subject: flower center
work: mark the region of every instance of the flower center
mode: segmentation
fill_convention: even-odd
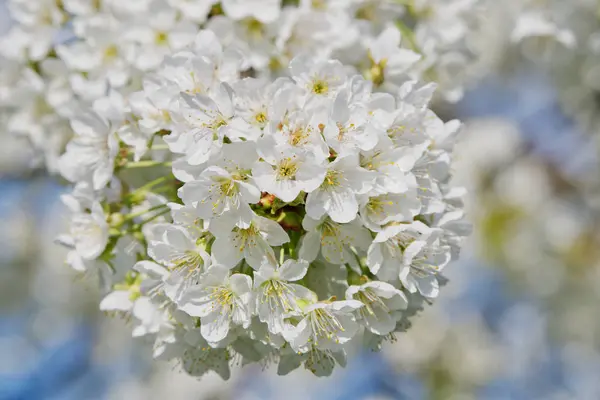
[[[227,121],[223,116],[223,115],[219,113],[213,121],[206,125],[206,127],[212,129],[213,131],[217,131],[220,127],[225,126],[229,123]]]
[[[254,117],[254,119],[258,124],[262,125],[266,123],[267,119],[267,115],[263,111],[259,111]]]
[[[261,304],[267,303],[270,310],[274,313],[287,313],[296,310],[298,307],[295,302],[291,301],[294,297],[293,290],[285,283],[277,279],[273,279],[262,283]]]
[[[220,306],[225,307],[231,307],[234,302],[234,295],[231,289],[227,287],[223,286],[213,287],[210,296],[213,301],[217,302]]]
[[[249,228],[245,229],[237,229],[237,235],[239,239],[239,250],[242,251],[248,246],[255,246],[256,242],[256,238],[260,235],[260,232],[252,223]]]
[[[118,49],[116,45],[112,45],[107,47],[104,51],[104,60],[107,61],[111,61],[118,57]]]
[[[310,130],[303,128],[305,127],[298,126],[291,131],[289,139],[289,143],[294,146],[298,146],[306,143],[308,138],[310,134]]]
[[[264,35],[265,31],[264,29],[264,25],[259,21],[253,18],[251,18],[246,21],[246,28],[249,36],[254,39],[261,39]]]
[[[384,214],[385,212],[385,206],[393,206],[394,202],[390,200],[386,200],[378,197],[373,197],[369,199],[367,207],[369,211],[370,211],[375,214],[380,215]]]
[[[312,82],[312,92],[319,95],[323,94],[327,94],[329,90],[329,86],[327,82],[321,79],[317,79]]]
[[[368,204],[367,208],[373,213],[379,215],[383,213],[384,211],[383,203],[381,201],[376,198],[371,198],[368,203]]]
[[[168,34],[165,32],[160,31],[156,33],[155,38],[155,44],[162,46],[167,45],[168,43]]]
[[[219,183],[219,191],[223,197],[231,197],[237,194],[238,190],[237,185],[236,185],[234,180],[232,179],[222,179]]]
[[[343,327],[336,317],[327,310],[323,308],[317,308],[310,313],[309,320],[312,330],[315,336],[316,344],[318,344],[318,338],[335,339],[336,343],[339,343],[339,339],[337,339],[337,333],[345,331]]]
[[[337,237],[339,234],[339,229],[336,224],[332,223],[329,219],[326,219],[322,224],[320,228],[323,239],[325,237]]]
[[[173,265],[169,268],[171,271],[178,270],[187,270],[189,274],[202,270],[204,265],[204,260],[200,254],[195,251],[189,250],[181,255],[176,257],[173,261]]]
[[[282,160],[279,165],[277,171],[277,180],[289,180],[294,179],[296,174],[298,170],[298,166],[296,162],[289,158],[285,158],[287,159]]]
[[[337,122],[338,132],[337,140],[340,142],[344,141],[345,137],[349,130],[354,129],[355,125],[352,123],[348,125],[350,126],[345,126],[339,122]]]
[[[386,67],[387,63],[387,59],[383,59],[378,62],[375,61],[369,51],[368,56],[371,64],[370,68],[368,72],[368,76],[375,86],[379,86],[384,83],[385,79],[384,71]]]
[[[343,177],[343,174],[339,171],[335,170],[331,170],[327,172],[324,182],[327,186],[333,187],[337,187],[341,185],[341,181]]]
[[[387,313],[389,309],[380,297],[374,293],[371,289],[360,290],[355,296],[355,299],[359,301],[365,305],[359,309],[359,314],[363,317],[369,315],[374,316],[376,315],[375,308],[380,309]]]

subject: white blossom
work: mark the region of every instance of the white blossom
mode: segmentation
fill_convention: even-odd
[[[327,350],[340,350],[343,344],[349,341],[354,335],[359,327],[354,318],[353,312],[364,306],[361,302],[354,300],[342,300],[344,301],[322,302],[315,303],[305,306],[301,319],[296,326],[289,324],[283,333],[293,349],[298,352],[305,353],[309,351],[313,345],[318,349]]]
[[[320,219],[325,213],[334,221],[340,223],[346,223],[355,219],[358,211],[358,204],[357,195],[361,195],[366,193],[371,190],[374,179],[374,174],[360,167],[358,163],[358,157],[350,155],[338,157],[334,162],[329,164],[324,180],[320,187],[309,193],[306,199],[306,207],[307,215],[314,219]]]
[[[255,274],[254,284],[257,291],[256,298],[256,309],[259,319],[263,322],[267,323],[270,332],[274,334],[279,334],[283,333],[285,326],[284,320],[286,316],[293,315],[300,315],[302,311],[301,306],[301,302],[314,300],[315,294],[305,287],[299,284],[289,283],[298,281],[304,277],[309,266],[308,261],[288,259],[281,265],[276,267],[272,264],[265,262]]]
[[[253,296],[252,289],[252,280],[248,275],[240,274],[229,275],[229,269],[216,265],[209,270],[202,283],[195,287],[188,290],[185,297],[181,299],[179,303],[180,309],[193,316],[200,317],[201,321],[201,334],[210,343],[218,343],[226,338],[231,328],[231,324],[240,325],[247,329],[251,321]]]
[[[410,50],[404,49],[399,47],[401,39],[400,31],[394,27],[387,27],[376,39],[372,40],[368,47],[369,59],[371,63],[370,72],[371,78],[376,85],[399,85],[409,68],[422,57]]]
[[[303,227],[308,231],[303,239],[299,254],[301,258],[310,261],[315,260],[320,252],[323,258],[327,261],[334,264],[342,264],[349,263],[353,268],[358,269],[356,258],[356,253],[353,252],[353,248],[359,250],[366,251],[371,243],[372,240],[368,230],[362,226],[360,220],[355,219],[349,223],[345,224],[336,223],[328,217],[324,217],[319,220],[315,220],[307,216],[303,221]]]
[[[450,260],[450,250],[448,246],[443,246],[438,243],[440,231],[435,229],[423,240],[417,240],[409,244],[404,251],[403,264],[399,277],[403,284],[411,292],[419,291],[423,296],[431,298],[437,297],[439,290],[439,284],[436,275],[447,265]]]
[[[77,270],[84,271],[94,265],[94,261],[104,252],[108,243],[109,233],[109,229],[104,212],[99,202],[95,201],[91,204],[90,212],[80,209],[78,205],[70,207],[73,214],[71,221],[69,234],[66,234],[59,237],[58,242],[71,249],[67,256],[67,263]]]
[[[144,13],[136,17],[132,25],[125,34],[125,38],[136,43],[137,47],[135,52],[133,65],[142,70],[154,69],[161,63],[164,57],[174,51],[180,50],[194,41],[197,29],[193,23],[179,19],[177,10],[172,8],[163,0],[154,0],[148,6]]]
[[[275,146],[270,143],[259,149],[259,153],[264,161],[257,162],[253,168],[252,173],[255,181],[261,189],[275,195],[282,200],[286,202],[290,202],[297,198],[301,191],[310,192],[316,189],[324,180],[326,173],[325,167],[320,164],[310,153],[305,153],[288,146]]]
[[[101,189],[112,179],[115,157],[118,150],[118,139],[108,123],[94,113],[89,112],[72,120],[71,125],[76,136],[68,144],[65,154],[60,159],[60,170],[62,175],[71,182],[75,182],[86,179],[91,179],[95,190]]]
[[[404,256],[405,249],[414,242],[431,233],[431,229],[424,224],[418,221],[410,224],[402,224],[390,225],[377,234],[370,246],[368,250],[367,263],[371,272],[383,280],[388,281],[392,281],[399,278]]]
[[[365,283],[359,286],[350,286],[346,292],[346,298],[360,301],[365,305],[357,310],[357,320],[365,325],[368,330],[377,335],[383,336],[393,331],[396,326],[396,321],[401,315],[399,311],[405,309],[409,303],[403,292],[392,285],[384,282],[373,281]]]
[[[288,235],[282,227],[275,221],[255,215],[247,228],[234,227],[232,231],[220,235],[216,233],[216,238],[212,246],[212,253],[217,263],[232,268],[236,266],[242,259],[246,262],[253,268],[258,270],[264,263],[273,264],[277,262],[273,248],[280,246],[289,241]]]
[[[71,211],[69,232],[57,240],[68,248],[66,261],[77,271],[98,277],[104,293],[100,308],[110,314],[122,314],[132,322],[132,334],[154,342],[154,358],[177,360],[188,374],[200,377],[211,370],[228,380],[232,363],[262,363],[279,360],[278,373],[285,374],[301,366],[320,376],[330,375],[336,366],[344,366],[352,339],[363,334],[377,343],[392,337],[419,304],[437,297],[444,267],[458,254],[469,227],[464,221],[463,191],[451,182],[453,144],[461,126],[458,121],[445,122],[429,109],[435,91],[447,99],[459,99],[465,81],[452,70],[470,66],[466,32],[473,23],[469,8],[475,0],[426,0],[405,5],[383,0],[318,1],[236,0],[38,1],[10,0],[15,26],[0,40],[0,121],[8,132],[31,143],[35,155],[31,165],[45,165],[51,173],[58,171],[74,188],[62,198]]]

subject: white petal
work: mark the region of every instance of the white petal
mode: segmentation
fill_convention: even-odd
[[[212,254],[217,262],[229,268],[234,268],[242,259],[245,253],[237,246],[237,242],[230,239],[230,237],[224,237],[222,238],[218,238],[214,240],[211,250]]]
[[[133,307],[133,315],[138,319],[145,323],[151,322],[155,318],[157,311],[157,305],[153,304],[150,298],[144,297],[140,297],[135,303]]]
[[[319,188],[311,192],[307,195],[305,207],[307,215],[314,219],[320,219],[327,211],[326,207],[328,207],[330,202],[330,198],[329,193],[325,190]]]
[[[308,262],[304,260],[294,260],[290,259],[286,260],[279,270],[280,277],[284,280],[289,281],[296,281],[301,279],[305,276],[309,266]]]
[[[309,232],[304,236],[302,237],[299,252],[299,257],[304,260],[310,262],[314,261],[317,257],[321,246],[320,241],[320,235],[316,232]]]
[[[344,259],[343,254],[345,250],[345,245],[340,241],[338,237],[334,236],[326,236],[320,239],[321,243],[321,252],[323,257],[329,262],[335,264],[344,264]]]
[[[293,328],[290,334],[289,338],[286,338],[290,344],[292,348],[296,351],[301,351],[301,348],[305,346],[312,335],[312,329],[308,323],[308,319],[304,317],[297,326]],[[286,336],[284,330],[284,337]]]
[[[383,264],[384,258],[381,249],[381,244],[373,242],[369,248],[367,254],[367,264],[370,270],[373,274],[377,274]]]
[[[169,272],[167,269],[160,265],[150,261],[139,261],[134,265],[133,269],[139,272],[147,275],[152,278],[165,279],[169,276]]]
[[[358,203],[354,193],[349,189],[338,190],[330,192],[330,196],[331,201],[329,202],[328,213],[332,220],[339,223],[347,223],[355,219],[358,211]]]
[[[202,301],[196,301],[184,302],[184,300],[180,301],[180,305],[179,309],[183,311],[191,316],[196,317],[205,317],[215,312],[215,306],[214,302],[211,302],[209,298],[205,297]]]
[[[334,302],[330,304],[331,309],[342,312],[347,313],[349,313],[363,307],[363,303],[359,301],[355,300],[343,300],[339,301],[334,301]]]
[[[242,201],[246,203],[251,204],[258,203],[260,199],[261,194],[260,190],[253,185],[249,183],[243,182],[238,181],[237,184],[239,188]]]
[[[378,335],[385,335],[393,331],[396,327],[396,323],[389,314],[379,307],[375,307],[373,310],[375,314],[366,313],[365,317],[365,321],[366,325],[370,331]]]
[[[271,190],[272,194],[274,194],[284,202],[291,202],[297,198],[299,194],[302,189],[298,182],[290,180],[285,179],[283,180],[275,180],[272,185]]]
[[[430,298],[436,298],[439,294],[439,283],[437,279],[434,275],[424,277],[420,278],[416,278],[416,284],[419,291],[423,296]]]
[[[218,312],[215,312],[201,319],[201,334],[208,342],[215,343],[219,342],[226,338],[229,332],[230,326],[229,314],[225,313]]]
[[[244,256],[247,262],[252,268],[256,270],[260,268],[264,263],[273,265],[277,263],[277,260],[274,253],[273,249],[260,237],[256,237],[254,243],[247,243],[244,249]]]
[[[133,307],[133,303],[130,299],[130,295],[131,295],[129,291],[114,291],[105,296],[100,303],[100,311],[129,311]]]
[[[235,293],[239,296],[252,292],[252,281],[250,276],[243,274],[233,274],[230,278],[230,283],[232,288]]]
[[[285,243],[289,242],[290,238],[286,232],[281,226],[281,225],[274,221],[263,217],[259,217],[256,221],[258,227],[261,232],[264,236],[268,244],[272,246],[280,246]]]

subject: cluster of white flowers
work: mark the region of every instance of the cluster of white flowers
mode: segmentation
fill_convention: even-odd
[[[63,200],[72,212],[70,231],[58,240],[70,249],[66,262],[78,271],[98,275],[107,294],[99,308],[132,319],[134,336],[152,336],[156,358],[177,359],[189,374],[200,376],[211,369],[227,379],[230,363],[276,362],[282,375],[302,365],[319,376],[330,374],[336,364],[344,365],[347,347],[361,338],[374,349],[406,327],[406,320],[420,304],[438,296],[442,270],[456,256],[469,227],[463,222],[462,189],[449,185],[451,154],[460,125],[457,121],[443,122],[428,107],[437,85],[418,80],[448,66],[442,60],[461,51],[461,20],[472,1],[441,2],[347,1],[207,0],[145,0],[126,2],[103,0],[11,1],[12,11],[19,24],[6,37],[2,48],[8,76],[1,98],[12,127],[33,139],[40,137],[39,148],[54,155],[53,167],[75,187]],[[68,141],[64,151],[47,143],[53,135]],[[15,87],[15,82],[35,83],[34,92]],[[446,38],[442,27],[454,22],[452,38]],[[402,35],[412,43],[413,50],[400,47]],[[413,19],[414,31],[402,20]]]
[[[43,166],[53,174],[57,171],[57,160],[72,135],[68,120],[80,114],[111,92],[126,94],[139,89],[146,73],[156,70],[165,56],[190,45],[201,28],[215,32],[222,44],[236,49],[242,57],[242,68],[247,74],[268,79],[285,74],[290,61],[296,56],[308,54],[323,58],[335,58],[366,76],[384,91],[396,87],[408,78],[437,82],[444,99],[455,101],[461,97],[464,84],[470,79],[465,72],[478,56],[469,42],[479,21],[478,0],[342,0],[245,0],[140,0],[129,2],[110,0],[6,0],[14,26],[0,39],[0,120],[3,130],[28,142],[38,155],[31,166]],[[398,46],[401,40],[399,32],[385,30],[396,25],[403,35],[403,64],[396,64],[394,58],[384,60],[385,52]],[[369,50],[375,43],[378,50],[371,54]]]

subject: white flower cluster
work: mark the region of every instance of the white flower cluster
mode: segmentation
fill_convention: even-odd
[[[105,311],[124,315],[134,323],[133,336],[152,336],[156,358],[177,359],[189,374],[200,376],[211,369],[227,379],[231,362],[277,362],[280,375],[303,365],[319,376],[330,374],[336,364],[344,364],[348,347],[361,338],[372,348],[406,328],[407,319],[423,301],[438,297],[442,269],[458,255],[461,239],[470,229],[463,221],[462,189],[449,186],[451,154],[459,122],[444,122],[427,107],[437,85],[419,83],[424,70],[423,55],[400,46],[401,36],[412,32],[405,23],[392,25],[408,12],[416,19],[416,4],[381,1],[302,1],[283,5],[278,0],[172,0],[124,2],[89,0],[30,2],[13,0],[16,14],[38,19],[30,25],[23,23],[10,32],[7,40],[21,40],[20,57],[30,65],[29,74],[46,77],[46,62],[67,70],[53,73],[57,80],[42,79],[41,89],[14,106],[16,110],[29,110],[23,104],[41,102],[54,122],[69,125],[72,137],[55,165],[63,177],[74,184],[74,191],[63,199],[72,212],[70,232],[58,240],[70,249],[67,261],[75,270],[98,275],[107,295],[99,306]],[[37,36],[48,37],[60,28],[76,36],[57,45],[42,46]],[[33,110],[23,131],[30,136],[36,129],[56,131]],[[433,16],[434,1],[423,15]],[[9,61],[19,66],[19,56]]]
[[[114,91],[123,94],[138,90],[145,75],[159,66],[165,56],[192,43],[199,29],[212,29],[224,45],[234,47],[242,56],[242,67],[251,76],[269,78],[285,74],[289,63],[297,55],[309,54],[323,58],[335,58],[366,76],[381,90],[394,90],[408,78],[436,82],[445,98],[453,101],[461,98],[463,85],[471,78],[464,73],[478,56],[469,43],[478,22],[477,0],[295,0],[145,0],[127,1],[105,0],[6,0],[14,25],[0,40],[0,121],[4,131],[28,141],[38,154],[33,166],[44,166],[52,173],[57,171],[57,161],[72,133],[68,121]],[[367,53],[374,43],[392,48],[400,45],[400,33],[385,30],[395,24],[403,34],[404,64],[385,63],[378,52]]]

